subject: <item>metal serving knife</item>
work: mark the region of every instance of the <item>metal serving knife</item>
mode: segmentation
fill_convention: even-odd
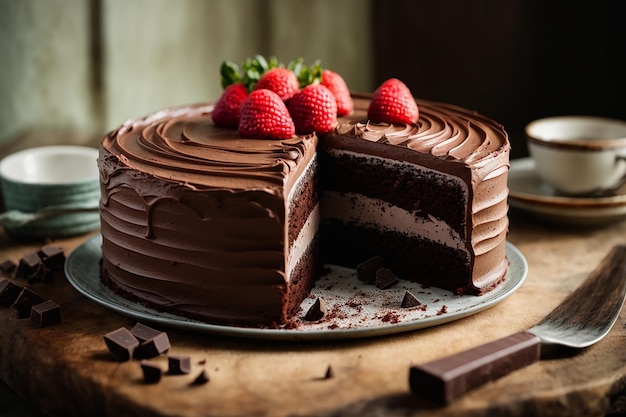
[[[573,348],[585,348],[601,340],[610,330],[617,319],[624,303],[626,291],[626,245],[618,245],[613,248],[580,286],[533,328],[500,339],[459,353],[420,365],[411,366],[409,372],[409,383],[411,390],[415,395],[442,403],[450,403],[472,389],[538,361],[543,348],[558,346]]]

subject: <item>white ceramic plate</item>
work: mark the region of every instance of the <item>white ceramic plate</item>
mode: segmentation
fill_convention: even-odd
[[[509,205],[527,211],[538,217],[554,222],[566,224],[581,225],[588,225],[608,223],[626,218],[626,185],[615,191],[610,195],[599,197],[571,197],[559,195],[554,188],[542,181],[536,172],[534,162],[530,157],[512,160],[508,179],[509,193]]]
[[[313,296],[303,300],[301,315],[305,315],[316,296],[323,297],[329,312],[321,321],[312,323],[303,321],[299,327],[287,329],[238,327],[208,324],[152,309],[120,297],[100,283],[101,236],[96,236],[85,242],[69,255],[65,265],[66,276],[72,285],[82,294],[100,304],[119,313],[132,317],[139,321],[155,325],[200,332],[250,338],[296,340],[318,340],[360,338],[403,332],[438,325],[469,316],[491,307],[505,299],[521,286],[527,276],[528,266],[522,253],[507,241],[506,252],[510,265],[504,282],[493,290],[481,296],[458,296],[448,291],[436,288],[424,288],[419,284],[402,281],[390,289],[382,290],[359,281],[354,270],[330,265],[331,272],[320,279],[312,291]],[[406,290],[410,290],[421,302],[425,308],[402,309],[400,304]]]

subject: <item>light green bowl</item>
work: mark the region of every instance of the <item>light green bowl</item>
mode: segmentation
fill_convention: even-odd
[[[0,215],[0,223],[11,236],[20,239],[40,239],[72,236],[89,232],[98,228],[101,223],[98,210],[100,194],[97,161],[98,153],[97,149],[83,146],[45,146],[27,149],[10,155],[0,161],[0,177],[6,212]]]

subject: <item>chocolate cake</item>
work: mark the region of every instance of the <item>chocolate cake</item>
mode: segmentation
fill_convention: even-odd
[[[214,324],[254,326],[288,325],[320,273],[320,264],[331,263],[352,266],[378,255],[396,276],[468,294],[479,294],[495,286],[506,274],[505,241],[507,230],[507,180],[509,144],[503,127],[480,115],[453,106],[418,100],[421,120],[415,125],[369,123],[366,110],[371,96],[354,95],[354,112],[340,119],[336,129],[325,135],[298,135],[282,140],[243,138],[236,130],[215,126],[211,119],[212,103],[163,110],[140,120],[130,120],[104,138],[100,151],[101,188],[102,281],[122,295],[155,308]]]

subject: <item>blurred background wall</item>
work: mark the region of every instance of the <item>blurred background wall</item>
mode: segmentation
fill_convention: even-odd
[[[139,117],[164,107],[217,99],[220,93],[219,66],[224,59],[238,63],[252,54],[277,55],[283,62],[301,56],[309,63],[319,58],[323,65],[343,74],[352,90],[372,92],[381,81],[392,76],[404,80],[417,97],[454,103],[478,111],[500,121],[509,131],[513,144],[513,156],[526,155],[522,126],[535,118],[559,114],[590,114],[626,119],[626,2],[579,2],[528,0],[167,0],[0,0],[0,147],[55,142],[97,144],[104,133],[132,117]]]

